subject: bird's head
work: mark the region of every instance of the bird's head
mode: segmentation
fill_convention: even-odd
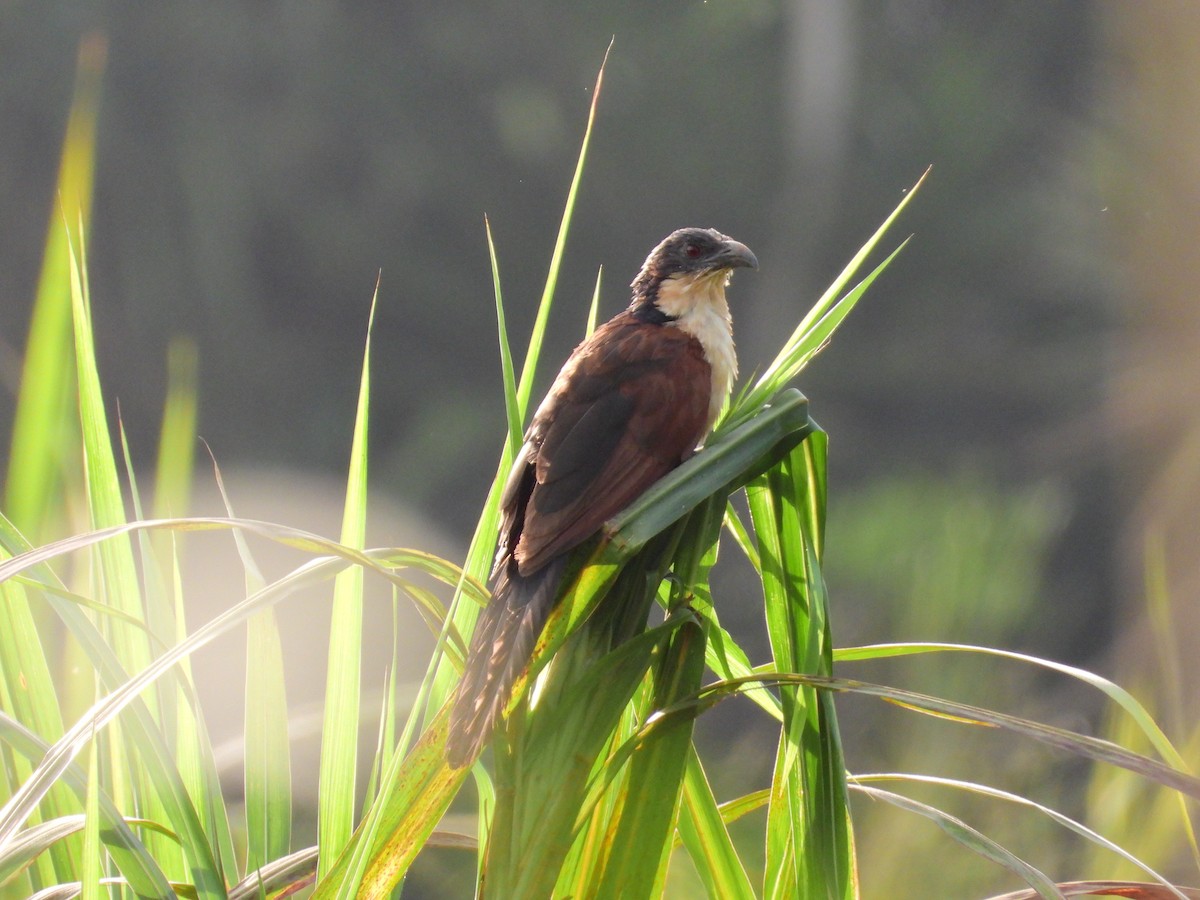
[[[707,294],[711,288],[717,288],[722,295],[733,269],[741,267],[757,268],[758,263],[754,254],[747,246],[712,229],[691,227],[677,230],[668,236],[653,249],[632,283],[632,308],[646,310],[655,309],[671,318],[679,315],[679,310],[664,308],[667,293],[673,298],[672,306],[678,306],[677,299],[695,292],[695,288],[703,288],[698,294]]]

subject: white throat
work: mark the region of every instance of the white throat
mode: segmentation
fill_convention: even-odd
[[[679,328],[697,339],[711,368],[712,386],[707,423],[704,430],[706,435],[728,400],[737,371],[737,362],[732,332],[732,321],[724,291],[731,275],[727,269],[715,272],[675,276],[665,279],[658,288],[656,305],[665,314],[676,319],[669,324]]]

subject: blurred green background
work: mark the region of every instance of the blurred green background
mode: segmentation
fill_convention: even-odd
[[[143,460],[152,456],[172,338],[191,337],[199,350],[200,431],[232,478],[239,510],[336,535],[336,494],[318,489],[346,468],[367,310],[378,270],[383,273],[376,327],[372,483],[394,515],[367,539],[461,553],[491,477],[505,426],[483,214],[494,228],[512,335],[530,326],[601,57],[615,35],[545,358],[561,360],[580,337],[597,269],[603,266],[603,316],[624,306],[627,284],[651,245],[679,225],[714,226],[754,248],[762,270],[738,279],[731,294],[743,371],[755,370],[927,164],[933,176],[898,227],[917,236],[800,384],[831,438],[829,567],[836,643],[937,639],[1011,647],[1088,667],[1140,689],[1174,738],[1187,739],[1197,718],[1197,659],[1163,663],[1199,636],[1196,496],[1200,491],[1200,317],[1196,241],[1200,216],[1200,5],[1184,0],[1145,3],[776,0],[579,4],[546,2],[125,4],[9,0],[0,4],[0,447],[6,454],[24,344],[80,40],[98,32],[107,42],[89,266],[102,377]],[[1014,790],[1040,785],[1078,814],[1084,772],[952,727],[846,703],[846,758],[854,771],[901,768],[981,778]],[[940,658],[847,673],[1002,706],[1071,727],[1101,727],[1098,702],[1052,680]],[[951,895],[1000,883],[988,869],[949,876],[935,828],[896,835],[899,812],[865,809],[859,859],[868,892],[937,876]],[[700,725],[700,740],[730,745],[729,785],[748,788],[770,767],[771,748],[756,747],[751,704],[728,703]],[[735,634],[759,620],[732,567],[717,609]],[[1143,586],[1148,540],[1171,626],[1152,629]],[[996,828],[1035,835],[996,811]]]

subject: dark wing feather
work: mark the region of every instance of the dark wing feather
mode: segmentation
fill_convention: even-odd
[[[574,353],[536,415],[527,437],[527,457],[535,478],[522,517],[518,543],[510,548],[522,574],[528,575],[585,540],[692,452],[703,436],[711,388],[711,370],[696,339],[672,327],[645,323],[623,314],[610,322]]]

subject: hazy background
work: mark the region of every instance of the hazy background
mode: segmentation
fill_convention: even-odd
[[[541,386],[580,336],[598,267],[603,266],[603,315],[627,302],[626,286],[646,253],[667,232],[682,225],[713,226],[749,244],[762,269],[740,275],[731,289],[744,372],[761,366],[836,272],[928,166],[934,166],[920,196],[894,232],[914,240],[802,379],[814,416],[831,434],[828,565],[838,645],[878,640],[949,640],[1021,648],[1116,677],[1140,689],[1180,739],[1193,732],[1198,705],[1195,654],[1164,676],[1161,661],[1174,651],[1144,626],[1146,544],[1159,548],[1175,616],[1173,636],[1184,647],[1200,637],[1195,600],[1200,486],[1195,238],[1200,225],[1200,3],[740,0],[572,5],[526,0],[487,3],[0,3],[0,447],[5,447],[80,39],[98,30],[108,43],[89,257],[101,376],[116,398],[137,459],[150,465],[165,387],[165,348],[173,337],[197,342],[200,362],[200,430],[233,480],[237,510],[336,535],[370,293],[383,270],[374,354],[372,480],[380,511],[371,544],[417,544],[454,556],[464,547],[489,482],[504,427],[484,213],[491,216],[512,336],[528,332],[591,99],[591,87],[608,41],[615,35],[561,283]],[[1082,782],[1087,776],[1057,756],[846,703],[846,756],[853,771],[900,767],[965,776],[1031,792],[1083,815]],[[1075,728],[1100,728],[1097,700],[1057,681],[943,657],[919,665],[846,670],[877,679],[1003,707]],[[860,854],[867,893],[933,880],[954,895],[1013,886],[986,865],[892,810],[863,809]],[[765,779],[774,750],[735,703],[701,724],[701,739],[741,763],[724,775],[730,793]],[[1032,839],[1037,825],[975,818],[1000,837],[1048,854],[1061,877],[1106,875]],[[728,572],[722,619],[750,646],[760,646],[761,616]],[[321,653],[323,600],[284,620]],[[230,594],[197,590],[199,620],[228,603]],[[294,688],[296,703],[319,702],[320,674]],[[197,511],[213,510],[202,472]]]

